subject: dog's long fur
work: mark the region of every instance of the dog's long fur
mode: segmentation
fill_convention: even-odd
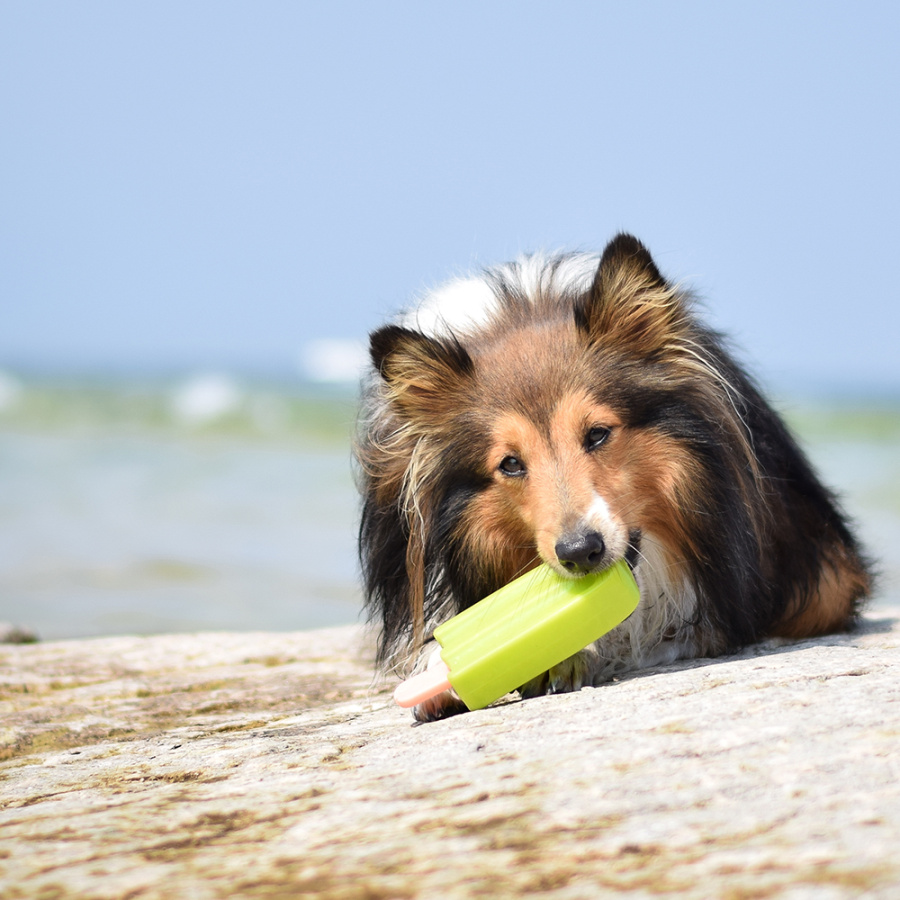
[[[811,636],[850,628],[870,587],[869,568],[843,515],[776,414],[724,346],[722,339],[696,318],[689,295],[663,278],[645,247],[630,235],[618,235],[601,255],[534,256],[448,284],[413,311],[371,334],[372,368],[365,381],[357,453],[363,502],[360,550],[369,613],[381,626],[379,661],[385,667],[406,668],[427,656],[432,628],[542,561],[572,578],[627,558],[642,590],[638,609],[627,621],[583,652],[519,689],[524,696],[580,688],[629,669],[687,657],[718,655],[768,636]],[[437,718],[465,708],[450,692],[416,709],[419,719]]]

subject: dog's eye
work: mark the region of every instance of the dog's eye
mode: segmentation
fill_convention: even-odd
[[[503,474],[511,477],[524,475],[526,471],[524,463],[517,457],[511,455],[504,458],[500,463],[498,468]]]
[[[609,437],[611,433],[611,429],[601,426],[590,428],[585,437],[585,450],[590,451],[595,450],[605,442]]]

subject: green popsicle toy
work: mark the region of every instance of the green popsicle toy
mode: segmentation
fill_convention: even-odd
[[[440,661],[402,683],[396,690],[393,697],[400,706],[412,707],[452,687],[470,710],[481,709],[588,646],[626,619],[638,605],[639,590],[627,562],[621,561],[603,571],[576,579],[564,578],[544,564],[526,573],[435,629],[434,637],[441,646]]]

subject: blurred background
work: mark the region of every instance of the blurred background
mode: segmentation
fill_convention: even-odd
[[[535,249],[599,249],[616,230],[631,230],[648,244],[666,275],[695,287],[713,324],[733,335],[738,351],[793,424],[810,454],[851,511],[884,572],[876,605],[900,598],[900,307],[894,271],[900,239],[900,53],[900,5],[888,2],[543,2],[369,3],[83,2],[5,2],[0,7],[0,618],[33,629],[43,638],[204,629],[293,629],[357,621],[360,596],[354,544],[357,506],[349,461],[356,383],[366,332],[444,278]]]

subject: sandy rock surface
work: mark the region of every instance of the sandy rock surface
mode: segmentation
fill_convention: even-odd
[[[390,702],[389,687],[372,684],[371,654],[358,627],[291,634],[210,634],[118,638],[0,647],[0,895],[4,898],[357,898],[541,896],[583,899],[613,893],[694,897],[898,897],[900,885],[900,608],[874,611],[857,634],[789,644],[767,643],[730,658],[679,663],[574,694],[511,703],[420,727]]]

